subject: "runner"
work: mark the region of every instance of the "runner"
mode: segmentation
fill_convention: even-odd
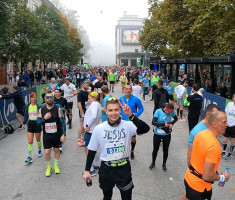
[[[169,101],[173,106],[175,104],[173,96],[175,95],[173,93],[174,89],[172,84],[172,80],[168,80],[168,86],[165,87],[166,91],[167,89],[169,100]]]
[[[152,99],[149,101],[153,101],[153,99],[154,91],[158,88],[157,85],[158,82],[160,78],[159,77],[156,72],[155,72],[152,77],[151,79],[152,89]]]
[[[95,83],[95,90],[94,91],[98,93],[100,93],[101,89],[101,88],[103,85],[107,85],[108,84],[104,81],[102,76],[101,75],[97,75],[97,80],[99,81]]]
[[[137,134],[141,134],[149,132],[150,127],[146,123],[139,119],[131,112],[131,108],[122,101],[122,106],[117,99],[112,96],[107,102],[106,106],[107,110],[108,120],[96,126],[94,130],[88,147],[89,151],[87,159],[85,171],[83,175],[84,182],[91,177],[89,172],[96,153],[99,147],[101,148],[101,154],[100,159],[102,160],[99,172],[99,178],[100,188],[103,190],[104,200],[111,200],[113,192],[113,188],[115,185],[120,189],[121,195],[122,200],[132,200],[132,190],[134,187],[132,180],[131,169],[130,162],[128,158],[130,154],[130,147],[131,137]],[[132,121],[127,121],[121,120],[120,115],[120,105],[122,108],[122,110],[125,116],[126,116]]]
[[[24,100],[23,95],[18,86],[13,86],[13,93],[2,95],[0,95],[0,99],[12,99],[14,100],[14,104],[17,110],[16,112],[16,116],[20,124],[21,125],[17,128],[22,128],[23,123],[23,119],[22,119],[24,116],[25,108],[25,104]]]
[[[155,166],[155,163],[160,144],[162,141],[163,143],[163,157],[162,170],[164,173],[167,169],[166,167],[166,163],[168,156],[168,151],[170,144],[171,138],[171,134],[173,126],[177,121],[178,119],[174,111],[174,107],[171,103],[167,103],[164,108],[157,109],[154,114],[153,120],[152,121],[152,125],[156,126],[155,127],[154,132],[153,143],[152,162],[148,169],[152,170]],[[172,117],[175,120],[171,121]]]
[[[119,100],[122,104],[122,100],[123,101],[130,107],[133,114],[137,117],[138,117],[143,113],[144,109],[140,99],[139,98],[132,95],[133,90],[131,85],[126,85],[125,88],[125,95],[121,97],[120,98]],[[136,143],[136,136],[133,136],[131,142],[131,159],[133,160],[135,158],[134,154],[134,150]],[[129,119],[124,113],[122,109],[121,111],[121,115],[123,120],[125,120],[129,121]]]
[[[58,87],[58,86],[55,82],[55,78],[51,78],[51,82],[48,87],[44,87],[42,88],[48,91],[50,91],[54,94],[56,87]]]
[[[232,158],[232,153],[234,149],[235,145],[235,92],[232,97],[233,102],[228,103],[228,104],[225,109],[225,111],[227,114],[228,127],[227,128],[224,135],[223,140],[223,148],[222,157],[226,159],[224,160],[228,160]],[[231,142],[230,149],[226,157],[225,153],[226,154],[227,143],[230,136],[231,138]]]
[[[66,110],[68,114],[69,113],[70,116],[70,111],[68,103],[66,99],[61,96],[62,92],[62,91],[58,86],[55,90],[54,103],[56,106],[60,107],[63,113],[63,117],[65,118],[65,112]],[[62,153],[63,149],[62,148],[62,143],[59,148],[60,149],[60,153]]]
[[[120,80],[122,91],[123,94],[124,92],[125,86],[126,86],[128,81],[126,75],[125,77],[125,73],[121,74],[120,72],[120,76],[121,75],[119,80]]]
[[[85,130],[84,143],[85,150],[85,154],[88,155],[88,149],[87,147],[89,143],[94,129],[99,123],[101,118],[102,112],[102,108],[99,102],[98,103],[99,94],[96,92],[90,92],[88,96],[88,101],[90,105],[88,109],[86,111],[84,118],[84,122],[83,126]],[[91,176],[96,176],[96,173],[94,169],[95,163],[92,165],[91,170],[90,172]],[[96,154],[96,158],[100,156]],[[97,158],[94,160],[98,160]]]
[[[24,131],[26,123],[28,127],[27,137],[28,139],[28,154],[29,152],[28,158],[24,161],[27,163],[31,163],[33,162],[32,157],[33,143],[34,133],[35,135],[38,147],[38,157],[42,157],[41,148],[41,127],[36,124],[36,121],[38,117],[38,112],[41,107],[41,106],[36,103],[37,102],[37,98],[36,93],[32,92],[31,94],[30,92],[30,101],[31,103],[26,106],[26,108],[22,128]]]
[[[68,114],[67,110],[66,113],[68,120],[67,125],[69,125],[69,129],[73,128],[72,127],[72,117],[73,101],[73,97],[78,93],[76,88],[74,84],[72,83],[70,83],[70,79],[68,78],[65,79],[65,85],[64,83],[61,87],[61,90],[65,91],[64,92],[64,98],[67,100],[70,112]]]
[[[112,87],[112,92],[114,92],[114,84],[116,80],[115,70],[113,68],[112,70],[109,74],[108,76],[108,80],[110,83],[110,90],[109,88],[110,92]]]
[[[82,83],[82,90],[80,90],[77,96],[77,105],[79,109],[80,125],[79,129],[78,130],[78,134],[77,145],[81,147],[83,146],[83,141],[82,137],[84,137],[85,131],[83,127],[83,123],[86,110],[87,110],[89,105],[88,102],[88,94],[89,86],[88,81],[84,81],[86,82]]]
[[[218,140],[217,141],[217,136],[224,133],[226,129],[227,123],[226,115],[222,111],[212,112],[209,118],[209,129],[202,131],[196,135],[194,139],[192,153],[190,163],[190,165],[185,174],[184,181],[186,189],[186,198],[193,200],[210,200],[212,196],[212,185],[214,181],[226,182],[230,179],[230,174],[223,172],[219,175],[216,173],[221,159],[221,153],[220,144]],[[181,200],[185,200],[184,195],[181,198]]]
[[[102,122],[107,121],[108,115],[107,117],[106,111],[107,113],[106,107],[106,103],[108,99],[112,97],[113,96],[109,93],[108,86],[105,85],[101,87],[102,93],[104,94],[104,98],[102,102]]]
[[[145,76],[142,81],[143,85],[143,99],[146,104],[147,102],[145,99],[145,95],[148,95],[149,93],[149,78],[150,80],[148,73],[146,73]]]
[[[140,84],[139,86],[139,81],[135,79],[134,82],[134,86],[132,87],[133,93],[132,94],[140,99],[141,99],[141,89],[142,91]]]
[[[59,148],[62,141],[63,144],[66,140],[66,133],[65,129],[66,127],[64,118],[60,108],[54,105],[54,97],[52,92],[48,91],[45,96],[46,104],[46,105],[42,107],[39,111],[39,116],[37,120],[37,124],[39,125],[43,125],[43,144],[44,148],[45,160],[47,165],[47,169],[45,173],[46,176],[49,177],[51,176],[51,169],[52,171],[51,162],[51,152],[53,147],[54,153],[54,166],[55,174],[60,174],[59,164],[60,152]]]
[[[185,121],[187,120],[183,118],[183,107],[184,109],[183,103],[184,99],[185,89],[188,85],[189,83],[188,81],[184,81],[184,83],[182,86],[181,84],[176,87],[175,89],[175,93],[177,96],[177,115],[179,119],[180,117],[180,121]]]

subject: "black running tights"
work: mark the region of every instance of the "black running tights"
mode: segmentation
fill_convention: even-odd
[[[132,189],[126,191],[122,191],[120,190],[121,195],[122,199],[123,200],[131,200],[132,198]],[[103,200],[111,200],[112,198],[113,193],[113,189],[106,191],[103,190],[103,194],[104,196]]]
[[[171,139],[171,134],[164,136],[162,136],[154,134],[153,141],[153,146],[152,159],[152,163],[155,164],[156,159],[159,148],[161,141],[163,142],[163,164],[167,164],[166,163],[168,156],[168,151]]]

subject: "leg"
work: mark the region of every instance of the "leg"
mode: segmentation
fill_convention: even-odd
[[[133,136],[131,139],[131,159],[134,159],[134,150],[136,143],[136,136]]]
[[[122,199],[123,200],[131,200],[132,198],[132,189],[130,189],[126,191],[120,191]]]
[[[53,148],[54,150],[54,166],[55,174],[60,174],[59,164],[60,154],[60,149],[58,148]]]
[[[18,113],[16,113],[16,116],[18,120],[20,123],[20,125],[24,124],[22,122],[22,115]]]
[[[37,133],[35,133],[37,143],[38,147],[38,157],[42,157],[41,148],[42,144],[41,139],[41,132]]]
[[[104,196],[103,200],[111,200],[112,198],[113,193],[113,189],[107,191],[103,190],[103,194]]]
[[[168,151],[171,139],[171,134],[168,135],[163,137],[163,165],[166,165],[166,163],[168,156]]]
[[[29,132],[27,133],[28,143],[28,157],[25,162],[32,162],[32,157],[33,143],[34,133]]]
[[[154,168],[155,164],[155,163],[157,155],[161,141],[161,136],[154,134],[153,139],[153,145],[152,160],[152,164]]]
[[[184,193],[181,197],[181,199],[179,200],[188,200],[186,196],[186,193]]]

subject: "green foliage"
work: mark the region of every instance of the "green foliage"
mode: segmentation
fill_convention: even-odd
[[[166,0],[162,1],[156,0],[149,0],[150,7],[149,12],[149,18],[145,21],[145,25],[141,35],[140,40],[142,47],[150,51],[154,54],[160,56],[164,56],[167,58],[183,58],[188,57],[209,56],[224,55],[232,51],[235,46],[235,0],[215,0],[211,1],[205,0]]]

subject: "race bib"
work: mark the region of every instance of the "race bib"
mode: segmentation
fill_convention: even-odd
[[[45,123],[45,132],[48,133],[56,133],[57,131],[57,127],[56,122],[52,123]]]
[[[81,78],[80,77],[79,73],[78,75],[77,73],[77,79]]]
[[[123,157],[125,153],[125,147],[123,142],[115,142],[113,143],[108,143],[105,145],[107,156],[110,161],[113,160],[118,160],[122,158],[123,158]]]
[[[163,129],[157,128],[157,133],[161,134],[165,134],[166,133]]]
[[[35,120],[33,121],[37,120],[38,116],[38,112],[36,111],[29,111],[29,120]]]

